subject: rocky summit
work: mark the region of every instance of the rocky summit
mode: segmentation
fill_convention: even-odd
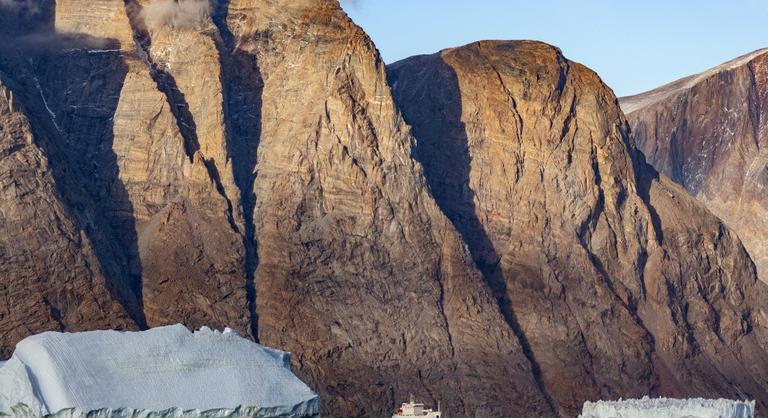
[[[622,98],[621,103],[635,134],[637,145],[657,169],[684,187],[737,232],[756,264],[762,281],[768,280],[768,207],[768,78],[768,48],[748,54],[699,74],[689,77],[640,95]]]
[[[268,346],[292,352],[293,370],[320,396],[324,417],[386,416],[409,392],[457,417],[575,416],[585,400],[645,395],[754,397],[765,408],[768,376],[768,292],[736,235],[679,187],[647,165],[635,146],[616,98],[592,71],[568,60],[554,47],[532,42],[483,42],[385,66],[369,37],[347,17],[336,0],[42,0],[0,1],[0,306],[0,355],[7,357],[21,338],[47,330],[142,329],[175,323],[233,329]]]

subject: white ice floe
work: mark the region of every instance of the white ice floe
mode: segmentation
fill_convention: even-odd
[[[0,368],[0,412],[16,416],[38,416],[49,413],[61,418],[86,416],[93,417],[239,417],[319,417],[319,398],[290,371],[290,354],[256,344],[227,329],[223,333],[205,328],[192,333],[180,324],[138,332],[96,331],[77,333],[62,333],[48,332],[26,338],[18,344],[11,360]]]
[[[585,402],[582,413],[578,418],[755,418],[755,401],[738,401],[722,399],[713,400],[700,398],[692,399],[675,399],[661,398],[653,399],[646,397],[640,399],[633,399],[614,401]]]

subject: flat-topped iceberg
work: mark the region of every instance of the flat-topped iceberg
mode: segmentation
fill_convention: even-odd
[[[40,416],[53,413],[60,417],[92,416],[97,417],[183,417],[201,416],[232,417],[319,417],[319,398],[290,371],[290,354],[261,346],[230,331],[219,332],[204,328],[193,333],[180,324],[138,332],[96,331],[76,333],[49,332],[29,337],[18,343],[12,358],[0,368],[0,412],[17,416]]]
[[[640,399],[633,399],[614,401],[585,402],[582,413],[578,418],[755,418],[755,401],[738,401],[722,399],[713,400],[700,398],[692,399],[673,399],[663,398],[653,399],[646,397]]]

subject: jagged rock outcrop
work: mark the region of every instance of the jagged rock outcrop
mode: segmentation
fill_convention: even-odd
[[[638,146],[657,169],[681,185],[736,231],[755,262],[762,280],[768,280],[768,197],[766,191],[768,184],[768,50],[763,49],[738,58],[700,74],[689,77],[640,95],[623,98],[620,101],[630,123]]]
[[[463,235],[512,327],[517,329],[540,373],[541,386],[559,406],[562,416],[575,416],[584,400],[652,395],[757,398],[762,405],[768,405],[764,392],[767,377],[766,286],[757,280],[754,266],[735,234],[680,188],[648,166],[631,141],[629,128],[614,95],[591,70],[564,58],[558,49],[536,42],[481,42],[431,55],[411,58],[389,66],[388,73],[395,97],[418,142],[415,151],[438,203]]]

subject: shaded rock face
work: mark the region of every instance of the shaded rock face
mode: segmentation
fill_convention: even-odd
[[[192,327],[207,325],[218,327],[230,326],[247,335],[252,335],[248,305],[241,215],[237,212],[224,185],[231,177],[223,134],[212,132],[211,125],[223,133],[221,89],[218,74],[208,70],[219,62],[213,40],[215,33],[201,33],[200,54],[188,48],[179,52],[203,58],[188,62],[172,54],[162,55],[165,39],[193,37],[189,28],[159,28],[155,46],[147,41],[147,31],[140,21],[141,4],[119,0],[102,0],[87,3],[69,0],[49,4],[51,22],[39,24],[56,30],[37,29],[8,39],[3,48],[0,69],[14,78],[18,88],[17,98],[34,127],[35,141],[50,160],[52,176],[66,206],[81,224],[119,299],[140,327],[182,322]],[[197,130],[205,132],[207,143],[194,143]],[[196,102],[184,102],[184,93],[197,96]],[[189,71],[205,75],[190,82]],[[95,327],[83,318],[83,327]]]
[[[736,236],[684,191],[647,165],[630,140],[629,128],[613,94],[592,71],[565,59],[556,48],[533,42],[482,42],[432,55],[415,57],[390,65],[388,75],[395,99],[418,141],[413,154],[420,161],[437,202],[463,236],[512,329],[518,334],[542,391],[552,397],[562,416],[576,416],[584,400],[652,395],[721,397],[756,397],[764,406],[768,400],[761,389],[766,381],[765,285],[757,280],[753,264]]]
[[[44,152],[35,144],[33,131],[29,121],[20,107],[20,99],[9,85],[9,77],[0,71],[0,194],[2,205],[0,212],[0,276],[0,298],[2,302],[0,314],[0,355],[6,357],[10,355],[16,342],[31,334],[52,330],[80,330],[92,328],[136,329],[136,323],[113,294],[105,267],[100,261],[93,243],[76,217],[71,214],[57,189],[52,171]]]
[[[768,281],[768,245],[765,239],[768,235],[768,195],[766,191],[768,182],[768,50],[761,50],[734,60],[705,72],[640,95],[621,99],[621,104],[632,127],[638,146],[657,169],[684,187],[738,233],[756,264],[761,278]]]

